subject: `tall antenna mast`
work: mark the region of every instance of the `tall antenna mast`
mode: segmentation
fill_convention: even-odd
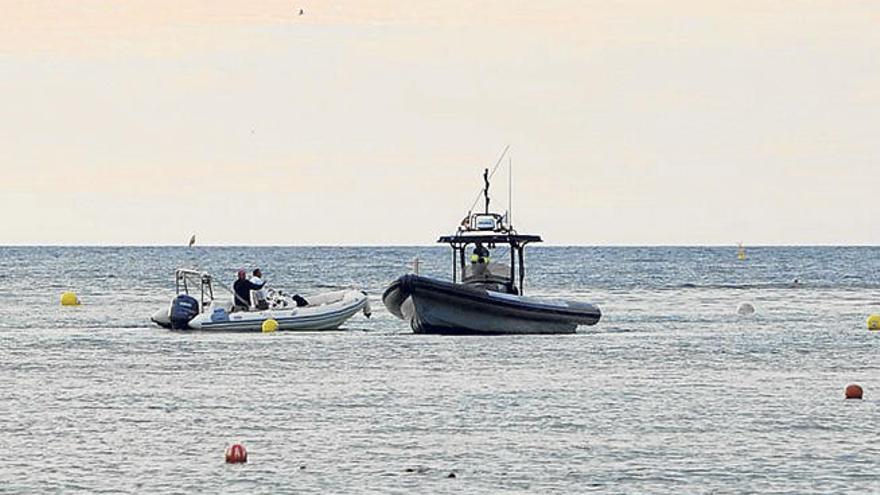
[[[489,181],[489,170],[487,167],[484,171],[484,182],[485,186],[483,191],[485,199],[485,213],[489,215],[489,206],[490,200],[488,192],[490,184]]]
[[[489,177],[493,177],[499,166],[503,163],[503,159],[511,145],[507,145],[501,154],[498,158],[495,164]],[[470,215],[475,207],[478,203],[481,195],[486,194],[487,196],[487,191],[479,190],[470,207],[468,210],[468,215]],[[485,173],[484,178],[485,180]],[[488,207],[487,212],[488,214]]]
[[[508,155],[508,205],[508,228],[511,229],[513,228],[512,215],[512,156]]]

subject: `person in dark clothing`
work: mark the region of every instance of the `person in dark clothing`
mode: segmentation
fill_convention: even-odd
[[[250,295],[251,291],[258,291],[264,287],[265,283],[256,284],[247,279],[247,274],[245,270],[238,270],[238,278],[233,285],[233,290],[235,295],[234,310],[237,311],[248,311],[250,308]]]
[[[472,254],[471,259],[472,264],[488,264],[490,260],[490,253],[488,249],[481,243],[477,242],[474,249]]]

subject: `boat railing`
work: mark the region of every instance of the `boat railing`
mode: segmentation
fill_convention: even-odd
[[[175,272],[176,293],[190,295],[190,290],[195,291],[197,286],[200,303],[200,308],[203,312],[205,307],[214,300],[212,278],[208,273],[190,269],[177,269]]]

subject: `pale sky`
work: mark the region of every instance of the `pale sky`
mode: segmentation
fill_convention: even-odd
[[[202,244],[428,244],[456,227],[480,185],[480,173],[510,143],[514,178],[514,222],[519,231],[542,234],[550,244],[618,245],[643,244],[880,244],[880,1],[510,1],[328,0],[324,1],[142,0],[4,0],[0,20],[0,209],[0,244],[184,244],[194,232]],[[500,175],[495,190],[498,206],[506,206],[506,178]]]

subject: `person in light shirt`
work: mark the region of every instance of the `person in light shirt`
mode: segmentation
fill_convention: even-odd
[[[264,287],[265,283],[262,279],[263,275],[260,269],[258,268],[253,270],[250,282],[256,286],[262,287],[254,292],[256,307],[256,309],[261,310],[269,309],[269,305],[267,299],[267,291]]]

